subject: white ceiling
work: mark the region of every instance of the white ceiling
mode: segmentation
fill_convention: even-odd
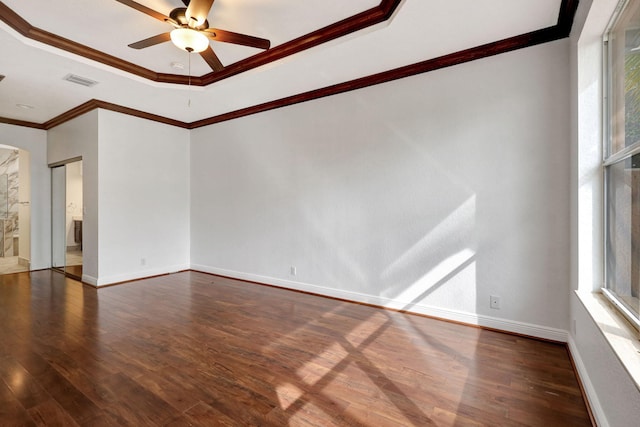
[[[0,75],[7,76],[0,84],[0,117],[42,123],[91,99],[97,99],[178,120],[190,122],[380,72],[555,25],[562,0],[404,0],[392,20],[204,87],[189,87],[154,82],[25,38],[0,21]],[[170,26],[113,0],[2,0],[4,4],[34,26],[160,73],[187,74],[189,55],[168,43],[141,50],[128,49],[127,44],[170,30]],[[380,0],[216,0],[209,16],[209,26],[270,39],[273,47],[375,6]],[[212,46],[225,66],[261,50],[213,41]],[[172,8],[184,6],[180,0],[138,0],[142,4],[167,15]],[[100,83],[90,89],[61,80],[70,73],[96,80]],[[204,75],[211,71],[198,55],[192,55],[191,75]],[[172,61],[184,64],[185,70],[171,68]],[[31,105],[32,109],[19,108],[17,104]]]

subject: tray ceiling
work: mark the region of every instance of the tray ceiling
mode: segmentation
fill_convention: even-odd
[[[7,23],[0,23],[0,75],[7,76],[0,84],[0,117],[42,123],[91,99],[95,99],[186,122],[190,122],[386,71],[554,26],[565,2],[558,0],[471,0],[447,1],[405,0],[399,4],[391,19],[275,60],[202,87],[157,82],[26,37]],[[113,0],[4,0],[0,5],[9,9],[33,27],[54,34],[126,62],[162,74],[188,75],[190,55],[168,43],[141,50],[130,49],[127,44],[170,30],[170,26]],[[209,16],[210,26],[270,39],[273,51],[313,32],[380,6],[379,0],[268,0],[216,0]],[[212,41],[212,46],[226,67],[260,55],[260,50]],[[172,8],[185,6],[178,0],[141,0],[138,2],[167,15]],[[210,74],[211,70],[198,55],[191,55],[191,74],[194,78]],[[61,80],[69,72],[100,82],[91,89]]]

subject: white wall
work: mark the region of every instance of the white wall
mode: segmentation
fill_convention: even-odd
[[[373,87],[193,130],[191,153],[191,260],[192,268],[391,306],[557,339],[567,339],[569,236],[568,170],[569,156],[568,40],[563,40]],[[501,310],[489,309],[489,295],[501,296]],[[297,276],[290,275],[290,266],[297,267]]]
[[[51,259],[50,198],[50,175],[47,165],[47,133],[43,130],[34,129],[0,123],[0,144],[12,146],[29,152],[31,161],[30,170],[31,189],[30,198],[31,221],[30,250],[30,269],[35,270],[49,268]]]
[[[98,173],[98,110],[94,110],[62,124],[48,131],[47,155],[48,163],[53,164],[82,156],[83,164],[83,270],[82,281],[96,285],[99,273],[98,254],[98,214],[98,192],[99,188]]]
[[[602,36],[618,0],[581,1],[571,39],[571,78],[572,142],[571,161],[572,171],[570,192],[572,203],[571,289],[586,293],[599,290],[603,283],[603,186],[601,165],[602,155],[602,108],[603,84],[602,67],[603,61]],[[640,417],[640,392],[583,304],[575,294],[571,291],[570,320],[572,324],[569,341],[571,351],[599,426],[636,426]]]
[[[100,204],[99,243],[100,263],[98,285],[101,285],[181,270],[189,268],[189,130],[182,129],[105,110],[99,110],[99,190]]]

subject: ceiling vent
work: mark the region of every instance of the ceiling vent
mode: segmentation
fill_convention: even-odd
[[[72,74],[68,74],[62,79],[76,84],[78,84],[83,86],[90,87],[94,86],[99,83],[98,82],[84,77]]]

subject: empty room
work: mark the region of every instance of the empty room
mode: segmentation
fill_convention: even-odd
[[[459,0],[353,0],[349,1],[231,0],[4,0],[0,2],[0,146],[4,156],[0,166],[0,426],[599,426],[632,427],[640,420],[640,232],[640,70],[640,0]]]

